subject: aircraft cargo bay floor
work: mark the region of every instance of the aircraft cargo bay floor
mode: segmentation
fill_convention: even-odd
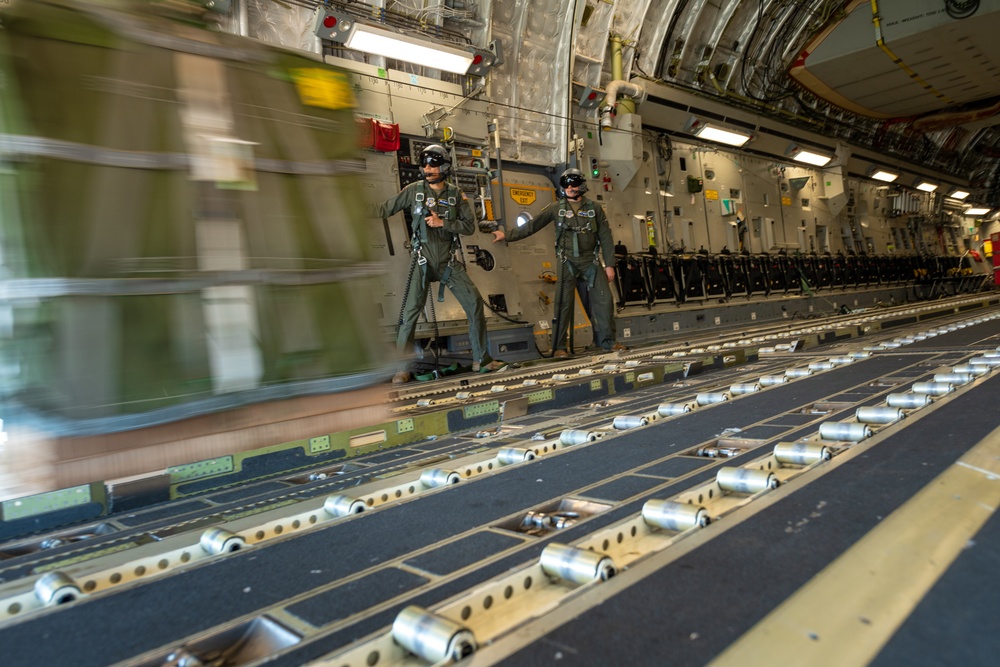
[[[89,539],[36,547],[47,535],[0,543],[0,636],[4,665],[299,665],[431,664],[461,657],[470,664],[769,664],[892,665],[991,664],[1000,647],[994,614],[1000,586],[992,575],[1000,564],[1000,439],[995,404],[1000,391],[1000,311],[995,307],[914,324],[876,340],[865,337],[797,351],[790,349],[581,404],[506,419],[499,429],[451,434],[359,458],[337,474],[292,482],[279,476],[105,517],[87,530]]]

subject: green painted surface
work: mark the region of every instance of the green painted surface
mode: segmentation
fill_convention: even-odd
[[[235,470],[234,457],[230,455],[168,468],[167,472],[170,476],[171,484],[175,484],[200,478],[232,472]]]
[[[499,400],[495,400],[466,406],[463,407],[463,415],[466,419],[474,417],[497,413],[499,412]]]
[[[8,521],[40,515],[58,510],[86,504],[91,502],[93,498],[91,484],[78,486],[5,501],[1,504],[3,520]]]

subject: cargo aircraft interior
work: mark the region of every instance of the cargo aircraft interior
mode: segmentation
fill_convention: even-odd
[[[1000,50],[1000,2],[973,0],[0,0],[0,664],[4,667],[414,667],[436,665],[988,666],[1000,656],[1000,417]]]

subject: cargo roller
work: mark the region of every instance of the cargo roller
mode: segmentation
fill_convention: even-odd
[[[560,437],[560,443],[564,445],[571,446],[596,441],[597,437],[596,433],[583,430],[575,430],[569,429],[561,432]]]
[[[241,536],[221,528],[211,528],[206,530],[201,534],[200,541],[200,545],[207,554],[216,555],[227,553],[231,553],[242,549],[246,546],[245,539]]]
[[[710,518],[706,509],[702,506],[666,500],[652,499],[645,503],[642,509],[643,520],[648,524],[657,528],[680,532],[693,528],[700,528],[710,524]]]
[[[728,467],[723,467],[717,473],[716,482],[723,491],[746,494],[753,494],[766,490],[777,488],[779,481],[773,472],[755,469]]]
[[[363,512],[367,506],[363,501],[346,495],[333,495],[326,498],[324,505],[325,510],[331,517],[340,517]]]
[[[498,461],[503,465],[511,465],[532,460],[536,458],[535,452],[529,449],[513,447],[506,447],[500,449],[497,454]]]
[[[393,623],[391,633],[395,642],[419,658],[433,664],[457,662],[473,654],[478,646],[472,632],[455,622],[431,613],[420,607],[411,605],[399,612]]]
[[[551,543],[543,551],[540,557],[540,564],[544,572],[554,578],[572,583],[583,584],[595,581],[604,581],[615,575],[617,570],[612,560],[608,557],[595,552],[557,543]]]
[[[425,470],[420,477],[420,482],[424,487],[429,488],[458,484],[460,480],[460,475],[456,472],[439,468]]]
[[[59,571],[53,571],[45,574],[35,582],[34,589],[37,598],[46,606],[62,605],[76,600],[83,596],[79,587],[72,578]]]

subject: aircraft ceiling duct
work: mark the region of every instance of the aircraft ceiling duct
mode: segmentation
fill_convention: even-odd
[[[641,117],[637,114],[626,114],[615,117],[614,127],[602,130],[600,156],[602,164],[607,165],[606,169],[614,187],[619,190],[623,190],[632,181],[642,162],[641,132],[642,124]]]

